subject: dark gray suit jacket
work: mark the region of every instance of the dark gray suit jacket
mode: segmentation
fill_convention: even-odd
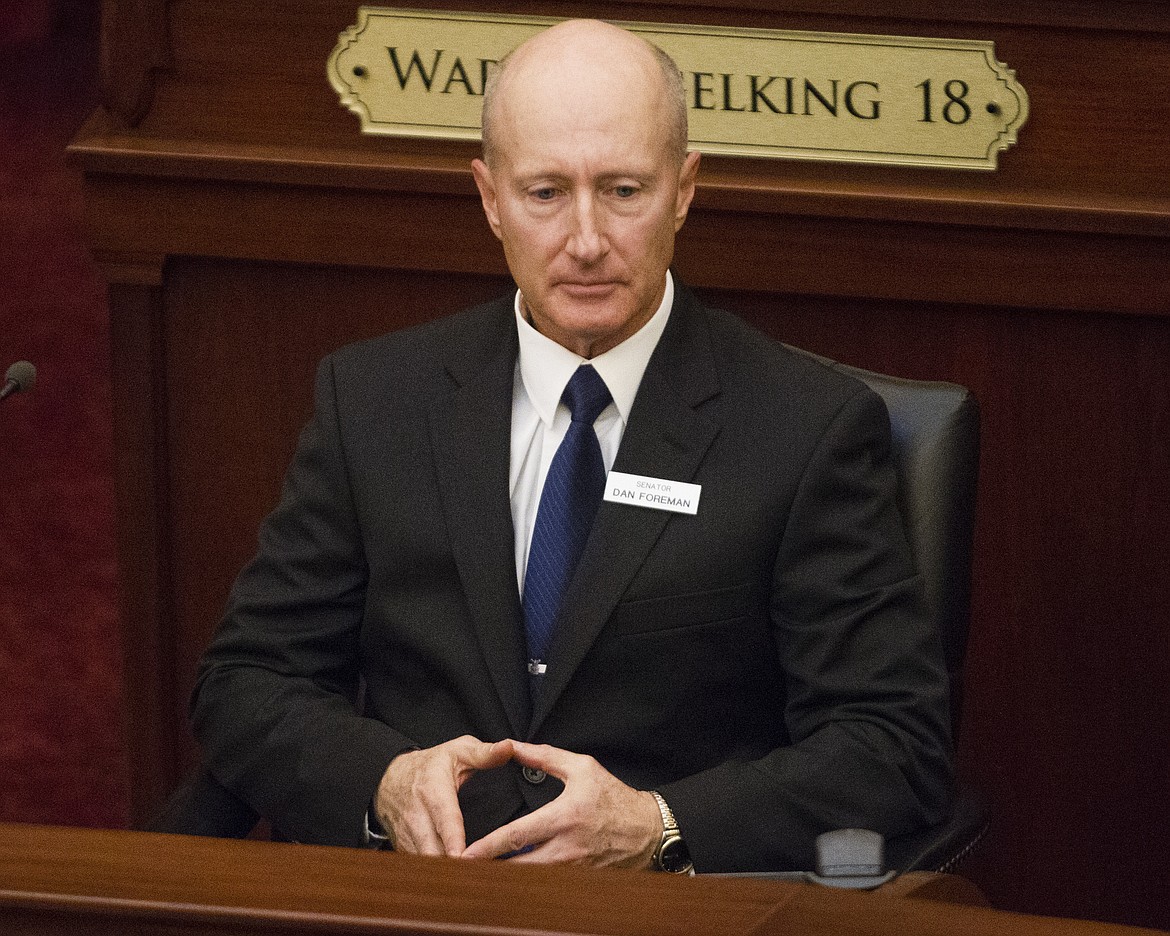
[[[859,826],[897,835],[941,819],[951,787],[946,682],[937,636],[926,622],[895,502],[887,417],[881,400],[861,384],[790,352],[728,314],[704,308],[680,283],[670,321],[641,383],[614,469],[702,485],[695,517],[604,502],[569,591],[542,698],[530,703],[508,491],[511,400],[517,345],[511,299],[341,350],[323,361],[318,374],[315,415],[302,436],[280,504],[262,527],[259,554],[238,579],[224,620],[203,661],[193,704],[195,727],[213,773],[286,834],[300,841],[359,845],[365,810],[386,766],[396,754],[468,733],[486,741],[513,736],[592,755],[627,784],[660,790],[675,811],[700,871],[811,868],[814,836],[830,827]],[[474,776],[460,792],[469,841],[556,796],[560,782],[529,783],[512,765]]]

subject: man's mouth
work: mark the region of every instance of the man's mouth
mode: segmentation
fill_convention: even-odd
[[[609,294],[619,285],[614,281],[566,281],[559,284],[562,290],[572,296],[580,298],[587,298],[603,296]]]

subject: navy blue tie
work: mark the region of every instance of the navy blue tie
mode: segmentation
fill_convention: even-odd
[[[605,471],[600,446],[592,424],[612,399],[604,381],[591,365],[581,365],[570,379],[561,398],[572,414],[572,421],[552,460],[541,495],[526,570],[522,605],[529,652],[529,672],[535,676],[543,674],[565,591],[579,560],[604,491]]]

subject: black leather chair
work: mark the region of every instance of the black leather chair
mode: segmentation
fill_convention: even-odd
[[[927,604],[941,632],[952,689],[952,719],[957,733],[962,702],[962,672],[970,614],[970,577],[979,450],[979,419],[977,402],[965,388],[949,383],[906,380],[859,369],[800,351],[865,382],[884,399],[890,414],[895,458],[900,481],[900,500],[912,549],[924,578]],[[246,837],[258,823],[258,815],[200,767],[146,826],[147,830],[220,837]],[[960,791],[948,821],[928,830],[888,841],[885,846],[886,866],[901,872],[917,870],[949,871],[974,847],[986,830],[985,811],[970,791]]]
[[[923,578],[927,606],[940,631],[951,687],[952,730],[957,741],[962,707],[963,669],[970,619],[971,567],[980,441],[978,403],[966,388],[950,383],[907,380],[860,369],[802,351],[834,369],[862,380],[884,399],[890,416],[894,454],[900,482],[899,498],[911,547]],[[986,809],[973,790],[959,789],[949,818],[938,826],[885,842],[886,866],[901,871],[951,871],[975,846],[987,831]]]

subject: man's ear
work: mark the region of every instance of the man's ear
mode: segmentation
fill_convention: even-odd
[[[675,224],[675,232],[679,230],[685,221],[695,193],[696,178],[701,154],[697,152],[688,152],[685,157],[680,170],[678,192],[676,199]]]
[[[471,166],[476,184],[480,194],[483,208],[488,222],[493,232],[497,238],[502,240],[499,216],[496,186],[490,169],[482,160],[477,158],[471,161]]]

